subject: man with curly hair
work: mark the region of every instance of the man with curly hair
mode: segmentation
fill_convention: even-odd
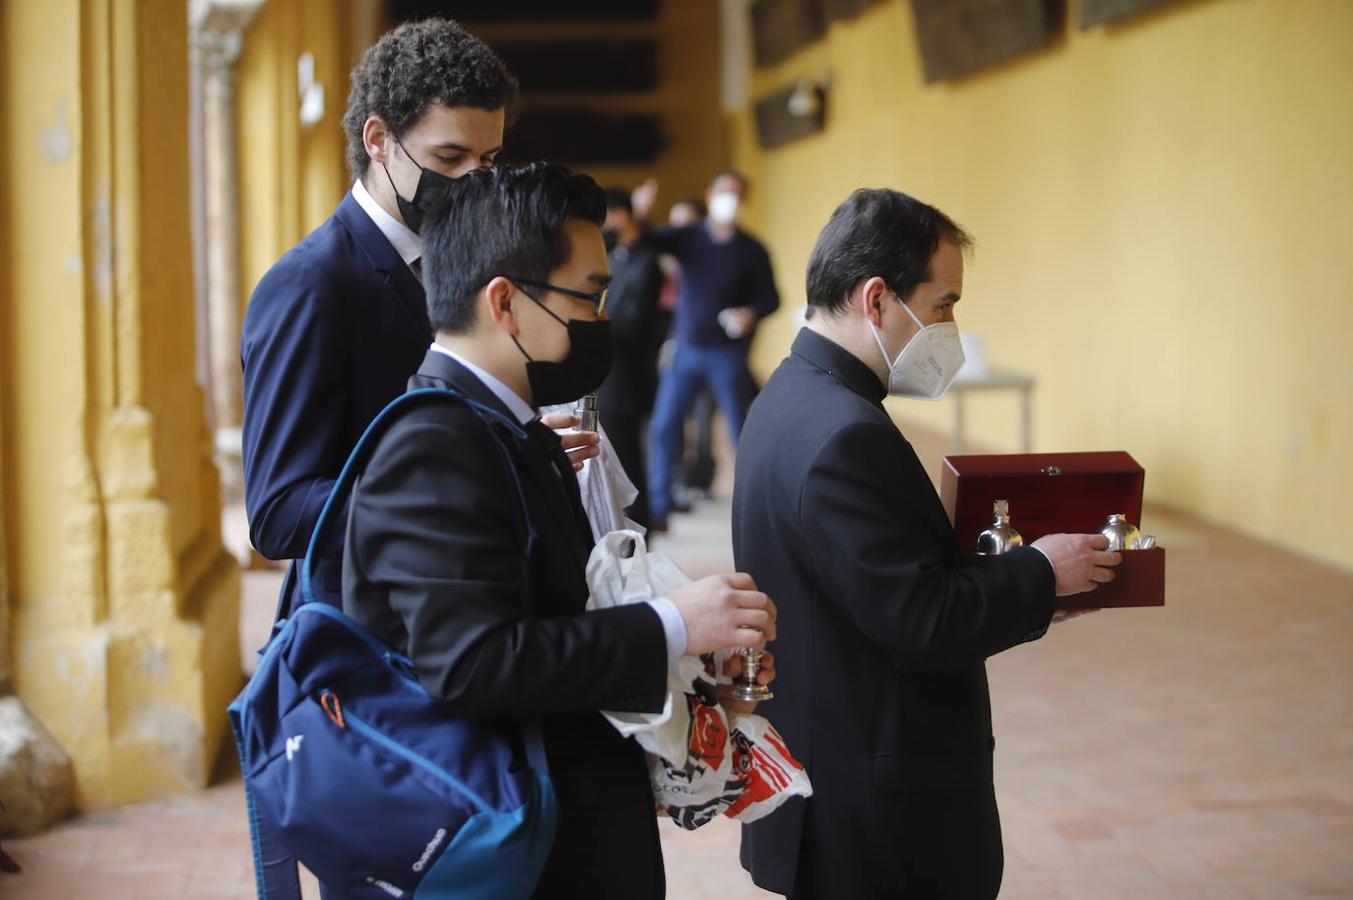
[[[432,338],[421,277],[422,217],[455,177],[495,163],[518,96],[517,82],[490,48],[451,20],[429,19],[398,26],[367,50],[351,77],[352,85],[343,125],[347,138],[347,159],[356,181],[331,218],[280,259],[261,280],[251,297],[243,328],[244,417],[243,441],[246,500],[252,545],[267,558],[294,561],[283,585],[280,610],[285,613],[299,591],[296,561],[304,556],[315,521],[347,456],[374,414],[402,392],[423,359]],[[333,542],[320,549],[314,585],[316,599],[339,604],[343,528],[335,528]],[[570,440],[588,455],[593,436],[573,435]]]

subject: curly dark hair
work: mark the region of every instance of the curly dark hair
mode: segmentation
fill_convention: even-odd
[[[353,69],[347,110],[342,121],[347,138],[347,160],[354,177],[362,179],[371,163],[362,139],[363,126],[370,116],[379,116],[398,138],[418,121],[429,104],[438,101],[450,107],[465,106],[491,111],[503,108],[511,121],[518,101],[518,84],[501,59],[484,43],[450,19],[430,18],[419,21],[405,23],[386,33],[365,52],[359,64]]]

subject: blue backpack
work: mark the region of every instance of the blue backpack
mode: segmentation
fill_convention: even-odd
[[[389,648],[336,608],[314,600],[310,581],[316,551],[380,436],[404,409],[433,398],[464,403],[485,420],[513,475],[529,539],[532,535],[520,479],[498,428],[524,436],[519,424],[451,390],[428,388],[411,391],[391,402],[369,425],[343,468],[313,532],[301,572],[301,603],[287,617],[278,619],[252,678],[228,710],[242,762],[259,900],[299,900],[298,860],[343,898],[414,898],[418,900],[506,900],[531,896],[553,843],[558,811],[538,727],[523,727],[519,744],[513,728],[453,716],[416,680],[411,659]]]

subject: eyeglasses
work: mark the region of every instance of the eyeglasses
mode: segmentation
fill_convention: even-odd
[[[516,278],[508,277],[519,286],[532,287],[542,290],[553,291],[569,297],[587,302],[593,306],[595,315],[599,317],[604,314],[609,288],[604,288],[594,293],[587,293],[546,283]]]

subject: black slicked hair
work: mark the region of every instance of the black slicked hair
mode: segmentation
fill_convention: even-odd
[[[632,214],[633,210],[631,192],[623,187],[615,186],[609,186],[605,188],[606,204],[608,209],[619,209]]]
[[[748,176],[743,172],[739,170],[730,168],[719,170],[710,180],[709,185],[711,187],[721,178],[728,177],[738,181],[744,193],[750,192],[751,182]]]
[[[707,208],[702,197],[694,195],[681,198],[672,204],[672,208],[683,205],[689,206],[695,211],[697,220],[703,220],[708,214]]]
[[[858,282],[876,276],[882,278],[899,298],[906,302],[917,286],[931,279],[930,262],[942,239],[953,242],[964,253],[972,248],[972,239],[957,223],[935,208],[901,192],[887,189],[859,189],[837,207],[816,241],[808,262],[806,289],[809,316],[819,311],[835,316],[847,307],[849,294]]]
[[[348,106],[342,122],[347,138],[347,162],[355,178],[363,178],[371,163],[362,139],[363,124],[373,115],[382,119],[397,138],[419,121],[429,104],[439,101],[449,107],[469,107],[491,111],[504,109],[508,122],[514,117],[518,100],[518,84],[499,57],[488,46],[450,19],[431,18],[403,24],[386,33],[367,50],[352,72]]]
[[[502,276],[537,282],[548,282],[550,273],[569,261],[570,243],[563,229],[569,220],[582,219],[600,227],[606,216],[606,194],[590,176],[560,165],[540,162],[518,167],[502,166],[473,171],[453,181],[444,200],[429,213],[421,231],[423,246],[422,264],[430,322],[435,330],[456,333],[468,330],[475,322],[476,300],[481,289],[495,277]]]

